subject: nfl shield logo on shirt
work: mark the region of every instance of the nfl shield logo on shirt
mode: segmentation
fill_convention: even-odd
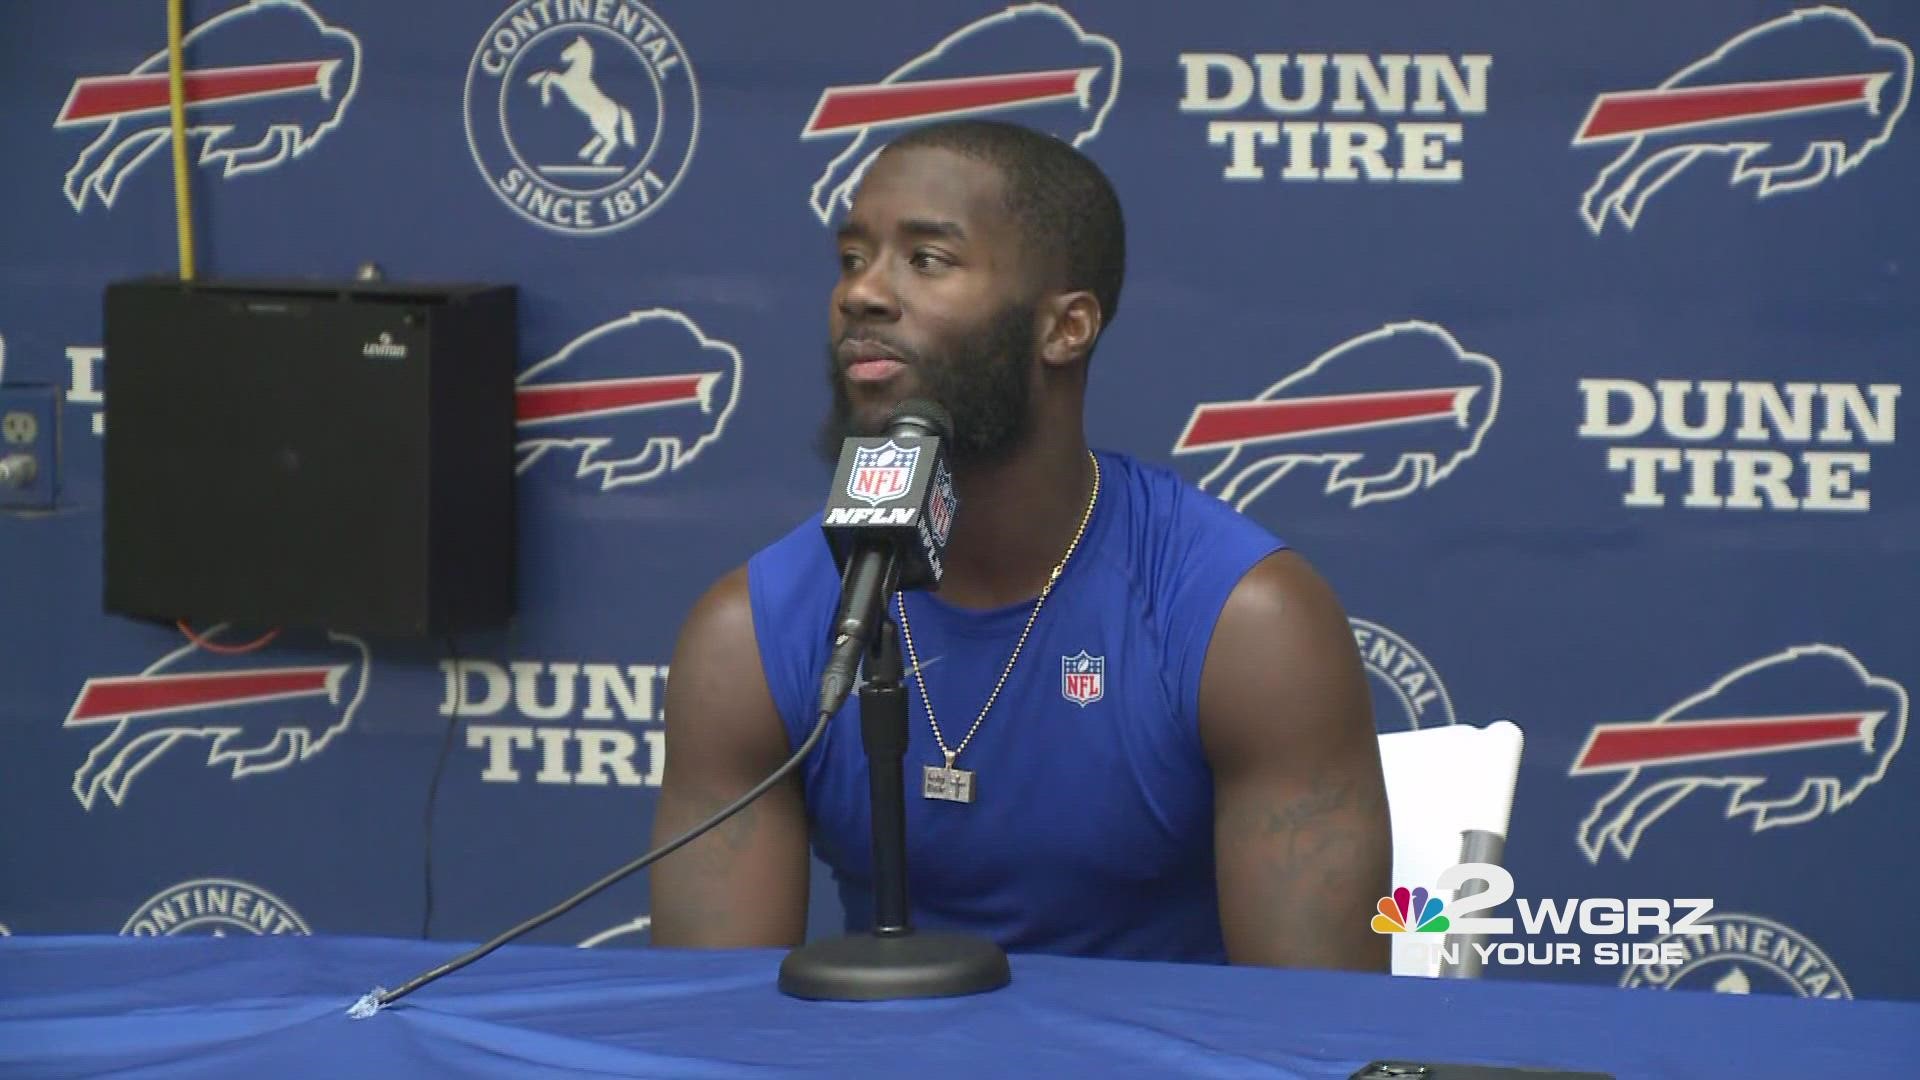
[[[1062,656],[1061,692],[1067,700],[1083,707],[1101,699],[1104,695],[1104,656],[1091,656],[1083,649],[1074,656]]]
[[[915,465],[920,455],[920,447],[904,448],[889,440],[883,447],[856,447],[853,466],[847,482],[846,494],[871,506],[905,496],[911,488]]]

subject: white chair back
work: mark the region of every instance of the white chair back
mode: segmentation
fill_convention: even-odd
[[[1496,862],[1507,834],[1524,741],[1520,727],[1503,719],[1483,727],[1459,724],[1383,734],[1379,741],[1392,820],[1394,887],[1424,887],[1449,903],[1455,898],[1450,891],[1442,896],[1434,883],[1441,872],[1463,860],[1463,841],[1471,830],[1497,839],[1490,849],[1482,843],[1474,861]],[[1393,974],[1435,977],[1443,974],[1434,934],[1409,932],[1394,935]],[[1448,934],[1447,941],[1460,947],[1463,962],[1471,950],[1465,941]]]

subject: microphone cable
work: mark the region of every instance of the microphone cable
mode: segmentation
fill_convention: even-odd
[[[588,899],[704,834],[744,808],[789,775],[814,748],[824,733],[832,712],[822,712],[808,737],[789,759],[763,780],[733,802],[682,835],[621,867],[554,907],[525,921],[455,959],[420,975],[392,991],[377,986],[347,1010],[350,1018],[363,1019],[446,975],[451,974],[483,958],[504,945],[570,911]]]
[[[465,686],[465,675],[461,670],[459,653],[452,633],[445,638],[450,663],[458,681],[455,686],[450,717],[427,791],[423,828],[423,909],[421,939],[430,940],[434,907],[433,840],[438,791],[458,732]]]

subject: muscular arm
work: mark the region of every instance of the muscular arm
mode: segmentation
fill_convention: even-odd
[[[667,842],[710,816],[771,774],[791,754],[785,731],[764,681],[753,625],[744,567],[729,574],[700,599],[684,624],[671,664],[666,695],[666,763],[654,824],[653,844]],[[672,947],[788,947],[803,942],[807,915],[809,861],[806,822],[798,775],[794,773],[721,825],[657,862],[650,870],[654,943]]]
[[[1236,588],[1222,611],[1208,650],[1201,686],[1201,733],[1215,776],[1216,855],[1221,915],[1231,963],[1385,971],[1390,967],[1390,940],[1369,928],[1376,901],[1391,890],[1391,835],[1381,762],[1364,674],[1345,614],[1327,584],[1297,554],[1281,551],[1261,562]]]

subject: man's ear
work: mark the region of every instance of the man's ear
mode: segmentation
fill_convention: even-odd
[[[1053,367],[1065,367],[1080,361],[1090,352],[1102,329],[1103,319],[1098,300],[1090,291],[1076,291],[1052,295],[1043,306],[1044,320],[1040,353],[1043,363]]]

